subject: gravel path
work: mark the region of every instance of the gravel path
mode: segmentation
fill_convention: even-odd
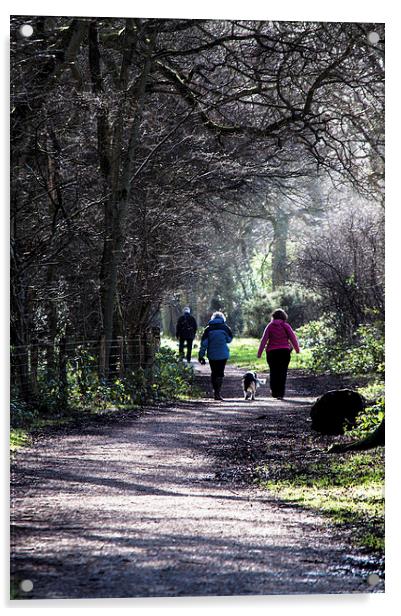
[[[241,401],[239,371],[231,368],[225,386],[231,396],[222,404],[209,399],[178,404],[172,408],[147,409],[139,418],[127,418],[122,422],[94,425],[45,437],[17,455],[12,468],[12,571],[17,581],[30,580],[34,587],[21,598],[69,598],[280,594],[373,592],[367,581],[369,560],[331,532],[326,519],[311,513],[285,506],[264,490],[217,481],[216,460],[210,454],[210,447],[223,443],[233,426],[246,425],[262,413],[267,414],[266,429],[274,429],[274,418],[276,413],[296,412],[305,419],[312,398],[301,397],[289,389],[289,398],[283,402],[261,397],[253,403]],[[208,366],[201,369],[204,388],[208,387]]]

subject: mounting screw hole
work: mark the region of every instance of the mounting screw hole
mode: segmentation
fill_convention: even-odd
[[[20,27],[19,31],[22,37],[28,38],[32,36],[33,32],[33,27],[29,24],[24,24]]]
[[[377,33],[378,32],[372,31],[368,33],[367,38],[370,44],[375,45],[379,42],[380,38],[379,34]]]
[[[33,584],[31,580],[27,579],[20,582],[20,589],[24,592],[31,592],[33,588]]]
[[[380,577],[376,574],[372,574],[368,576],[367,581],[370,586],[376,586],[380,581]]]

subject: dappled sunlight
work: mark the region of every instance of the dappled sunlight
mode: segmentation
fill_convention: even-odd
[[[297,508],[274,490],[281,478],[305,477],[329,457],[384,444],[384,269],[385,258],[384,175],[384,23],[341,21],[263,19],[82,16],[10,15],[10,364],[12,480],[12,599],[382,592],[381,562],[372,565],[354,545],[354,526],[330,527],[319,506]],[[353,384],[368,401],[351,432],[340,435],[345,423],[339,418],[337,439],[311,419],[311,405],[330,388]],[[368,489],[341,494],[345,509],[354,500],[377,499]],[[325,419],[343,411],[340,404],[322,411]],[[372,588],[365,575],[374,567],[378,578]],[[367,431],[381,421],[371,436],[347,444]],[[373,530],[366,545],[376,546]],[[350,550],[360,565],[349,562]]]
[[[185,401],[172,408],[150,408],[138,419],[102,428],[89,425],[79,434],[54,436],[43,445],[21,452],[18,465],[14,469],[14,497],[12,538],[14,546],[13,570],[34,582],[34,595],[57,598],[78,596],[116,597],[232,594],[271,594],[287,592],[340,592],[361,588],[361,581],[345,556],[348,546],[332,536],[329,528],[314,514],[283,507],[269,491],[221,482],[210,457],[212,447],[216,454],[232,430],[240,436],[244,421],[264,421],[264,435],[276,438],[284,407],[298,416],[309,400],[299,395],[284,401],[260,398],[253,402],[246,402],[237,397],[227,397],[225,403],[207,399],[195,402]],[[240,371],[230,366],[224,385],[228,394],[237,387]],[[292,446],[283,437],[279,452],[283,457]],[[265,451],[265,464],[274,453]],[[208,376],[204,369],[202,384],[207,384]],[[56,576],[61,569],[64,577]]]

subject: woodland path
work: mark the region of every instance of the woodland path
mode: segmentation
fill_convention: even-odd
[[[290,377],[285,401],[268,399],[265,386],[255,403],[244,402],[241,397],[240,370],[230,367],[223,388],[227,401],[219,404],[208,398],[155,409],[147,409],[137,417],[129,415],[121,421],[87,425],[42,436],[30,447],[19,452],[12,466],[12,572],[17,581],[30,579],[34,586],[25,598],[81,598],[322,593],[380,592],[383,586],[369,587],[366,577],[372,572],[368,557],[349,545],[349,538],[335,534],[323,516],[287,506],[260,489],[219,479],[218,469],[224,468],[224,459],[214,456],[232,437],[263,416],[263,430],[272,435],[272,456],[281,444],[273,439],[287,423],[303,434],[308,430],[309,405],[315,398],[304,394],[295,376]],[[196,365],[199,381],[207,393],[209,385],[209,368]]]

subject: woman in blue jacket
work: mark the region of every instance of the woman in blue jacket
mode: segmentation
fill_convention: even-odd
[[[230,354],[228,344],[232,341],[233,337],[231,329],[227,325],[225,315],[221,312],[215,312],[212,316],[210,321],[203,333],[201,340],[201,344],[198,358],[201,364],[206,364],[204,357],[206,352],[211,370],[211,379],[215,400],[224,400],[220,394],[223,381],[225,365]]]

